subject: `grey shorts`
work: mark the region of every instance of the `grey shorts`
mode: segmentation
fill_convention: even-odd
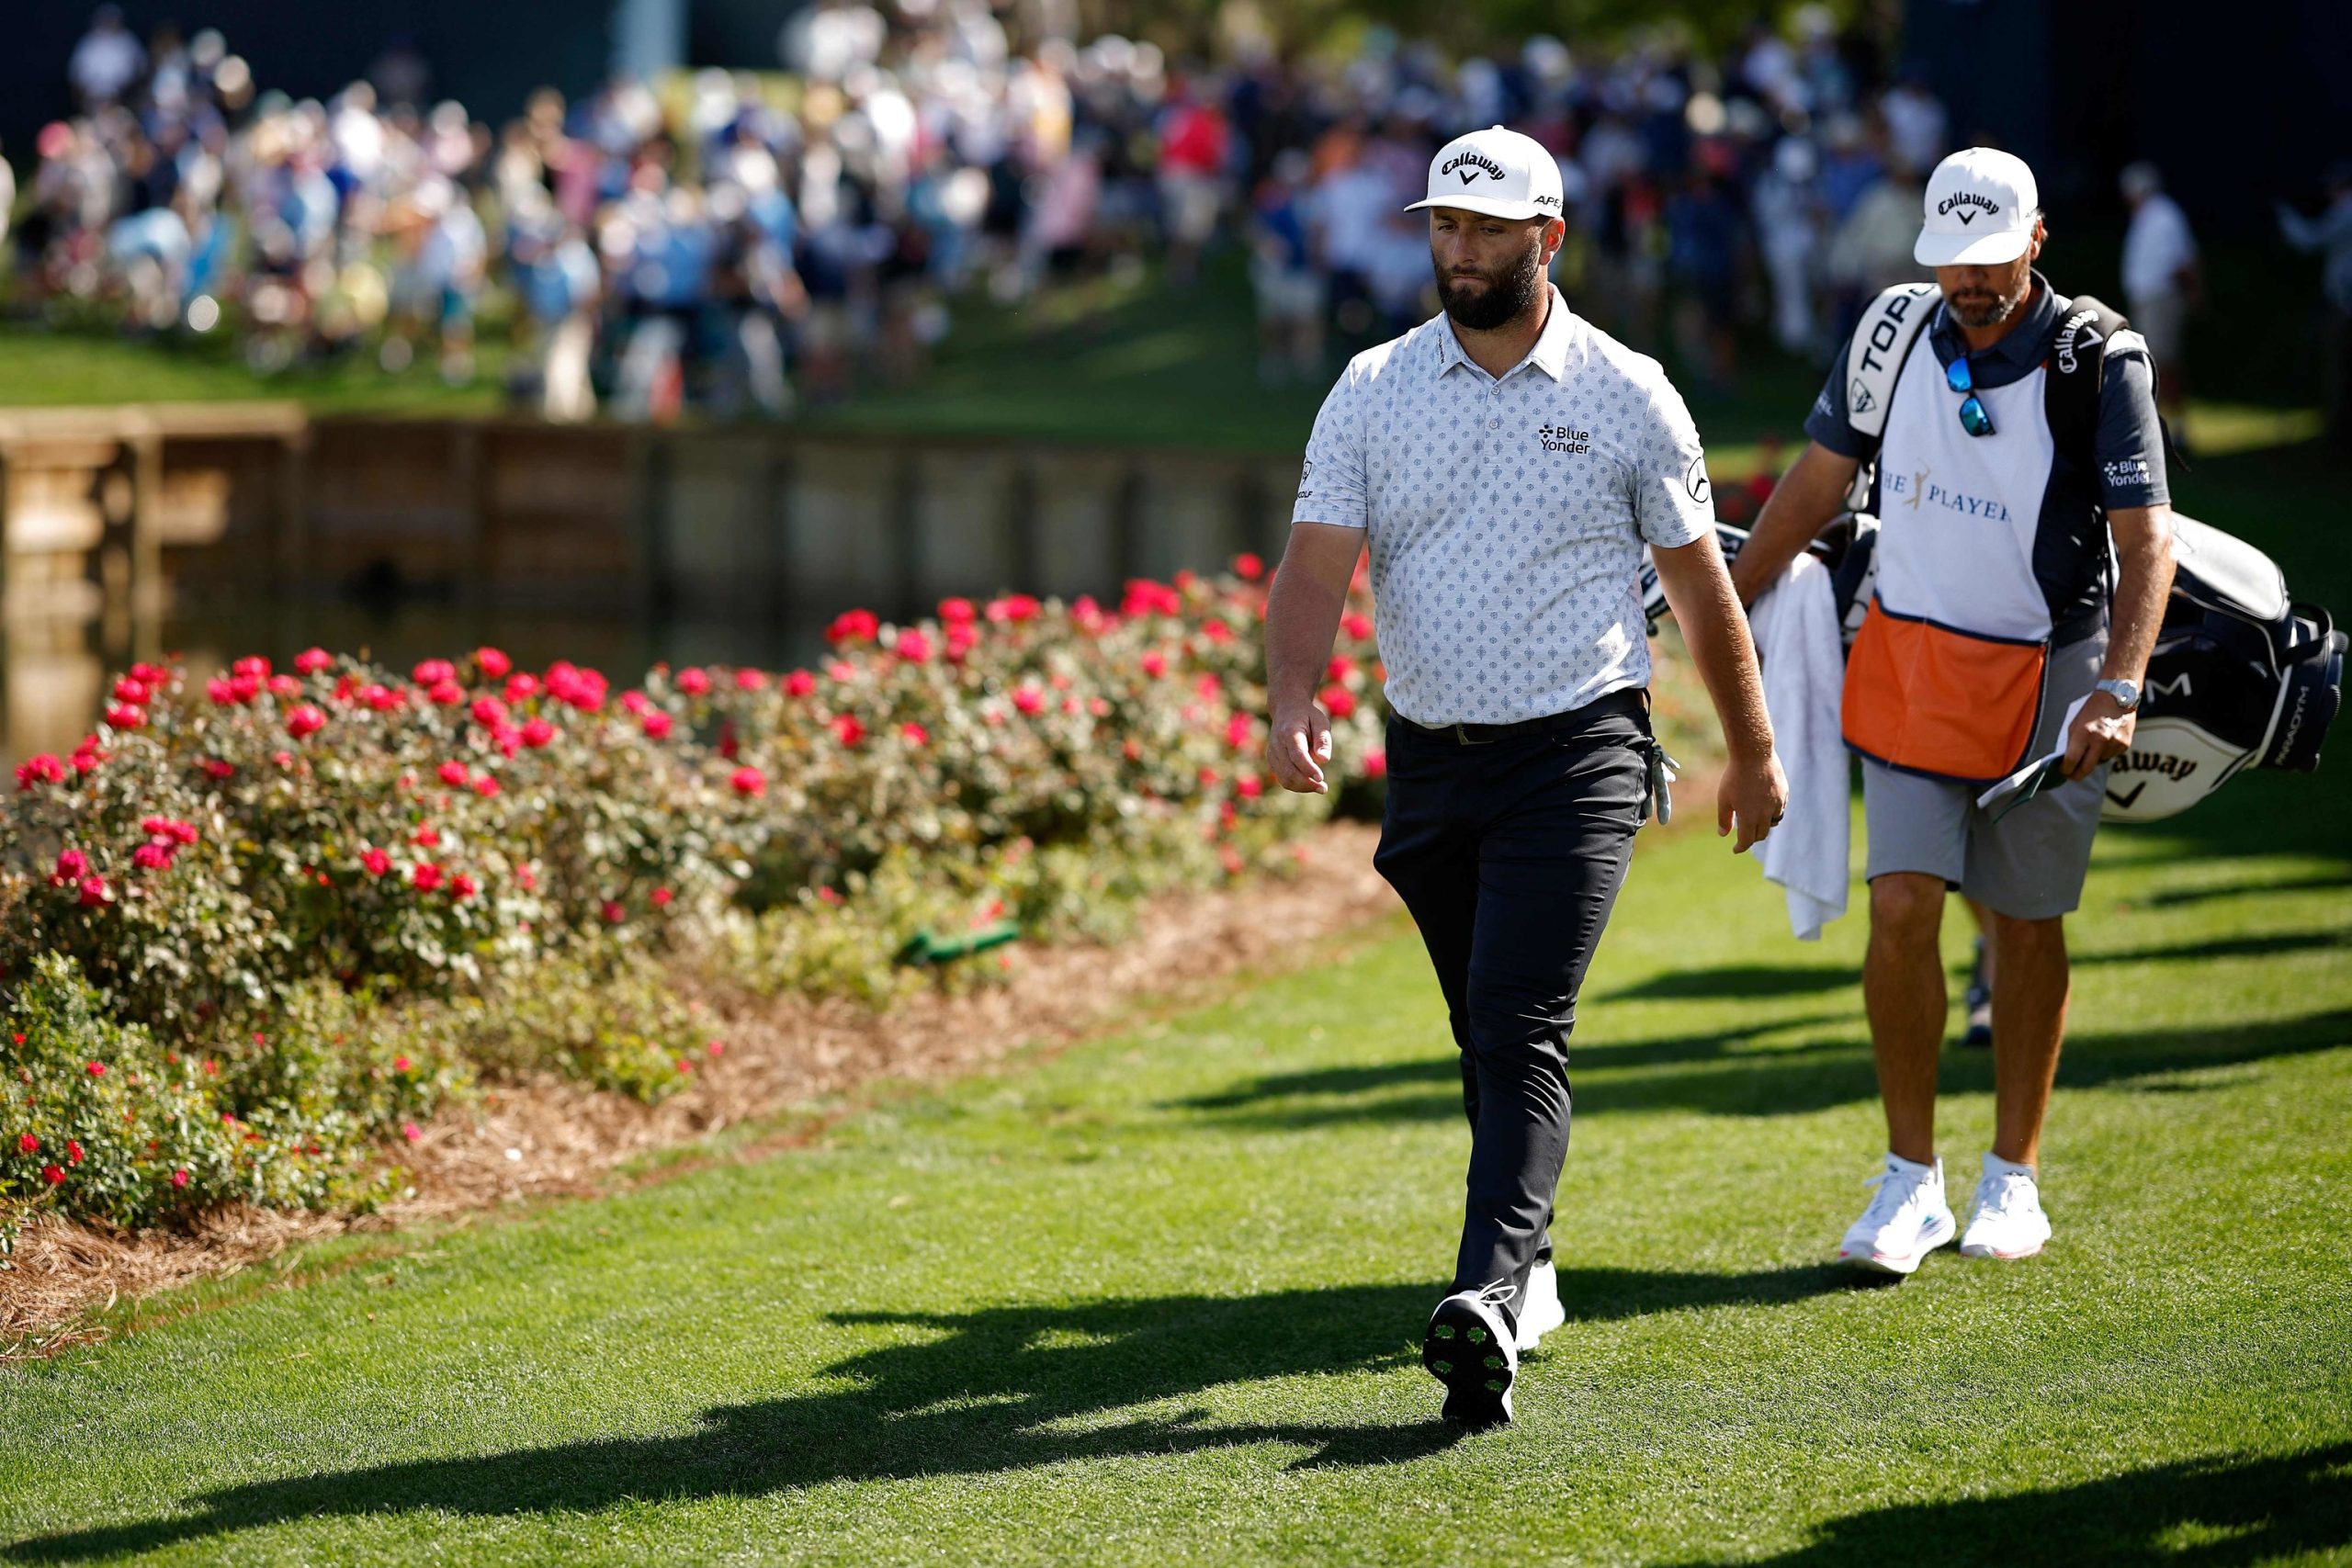
[[[2078,908],[2103,801],[2108,768],[2028,801],[1996,822],[1973,805],[1980,789],[1905,773],[1866,759],[1862,762],[1867,837],[1866,879],[1895,872],[1934,875],[2000,914],[2027,920],[2057,918]],[[2043,712],[2031,753],[2037,757],[2055,749],[2066,707],[2091,690],[2099,675],[2108,639],[2105,630],[2052,652]]]

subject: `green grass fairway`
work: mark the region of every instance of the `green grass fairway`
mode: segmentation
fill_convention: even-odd
[[[1525,1368],[1516,1429],[1454,1440],[1414,1351],[1453,1250],[1466,1134],[1434,982],[1401,921],[1205,1010],[1002,1075],[876,1100],[809,1149],[442,1233],[342,1243],[184,1297],[200,1309],[0,1380],[0,1562],[1286,1562],[2324,1561],[2352,1556],[2352,1280],[2343,1239],[2352,1169],[2352,860],[2307,851],[2211,857],[2181,835],[2109,834],[2078,931],[2075,1029],[2046,1152],[2056,1243],[2041,1259],[2005,1266],[1940,1255],[1899,1288],[1857,1288],[1823,1260],[1863,1201],[1882,1142],[1858,993],[1859,919],[1815,948],[1787,939],[1777,896],[1709,835],[1647,842],[1590,981],[1577,1056],[1577,1120],[1557,1225],[1569,1322]],[[1963,1190],[1990,1133],[1989,1063],[1952,1051],[1946,1059],[1943,1144]],[[2276,809],[2312,781],[2255,782],[2206,809]]]

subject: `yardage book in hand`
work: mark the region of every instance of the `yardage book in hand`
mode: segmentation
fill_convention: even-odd
[[[2028,763],[1976,796],[1976,807],[1990,813],[1996,822],[2030,798],[2069,783],[2063,771],[2068,736],[2086,698],[2078,698],[2069,705],[2060,728],[2058,749]]]

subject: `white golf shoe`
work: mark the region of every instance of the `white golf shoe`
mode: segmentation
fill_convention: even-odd
[[[1928,1254],[1950,1242],[1959,1227],[1948,1203],[1940,1159],[1926,1166],[1888,1154],[1884,1169],[1866,1183],[1878,1189],[1870,1205],[1844,1236],[1838,1258],[1865,1269],[1900,1276],[1911,1275]]]
[[[2040,1202],[2036,1175],[2031,1167],[2015,1165],[1988,1153],[1984,1156],[1983,1174],[1975,1192],[1972,1216],[1959,1248],[1965,1257],[2007,1260],[2030,1257],[2040,1252],[2052,1235],[2052,1225]]]
[[[1544,1337],[1565,1323],[1565,1311],[1558,1293],[1556,1269],[1552,1261],[1546,1260],[1534,1265],[1530,1273],[1523,1305],[1518,1318],[1516,1348],[1522,1355],[1538,1348]]]

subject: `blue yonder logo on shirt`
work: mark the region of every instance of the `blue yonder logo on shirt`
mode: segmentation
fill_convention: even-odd
[[[1899,502],[1917,513],[1924,506],[1951,513],[1963,517],[2007,524],[2011,517],[2005,504],[1997,500],[1972,495],[1932,481],[1930,469],[1924,468],[1909,474],[1891,473],[1885,477],[1884,488],[1890,502]]]

